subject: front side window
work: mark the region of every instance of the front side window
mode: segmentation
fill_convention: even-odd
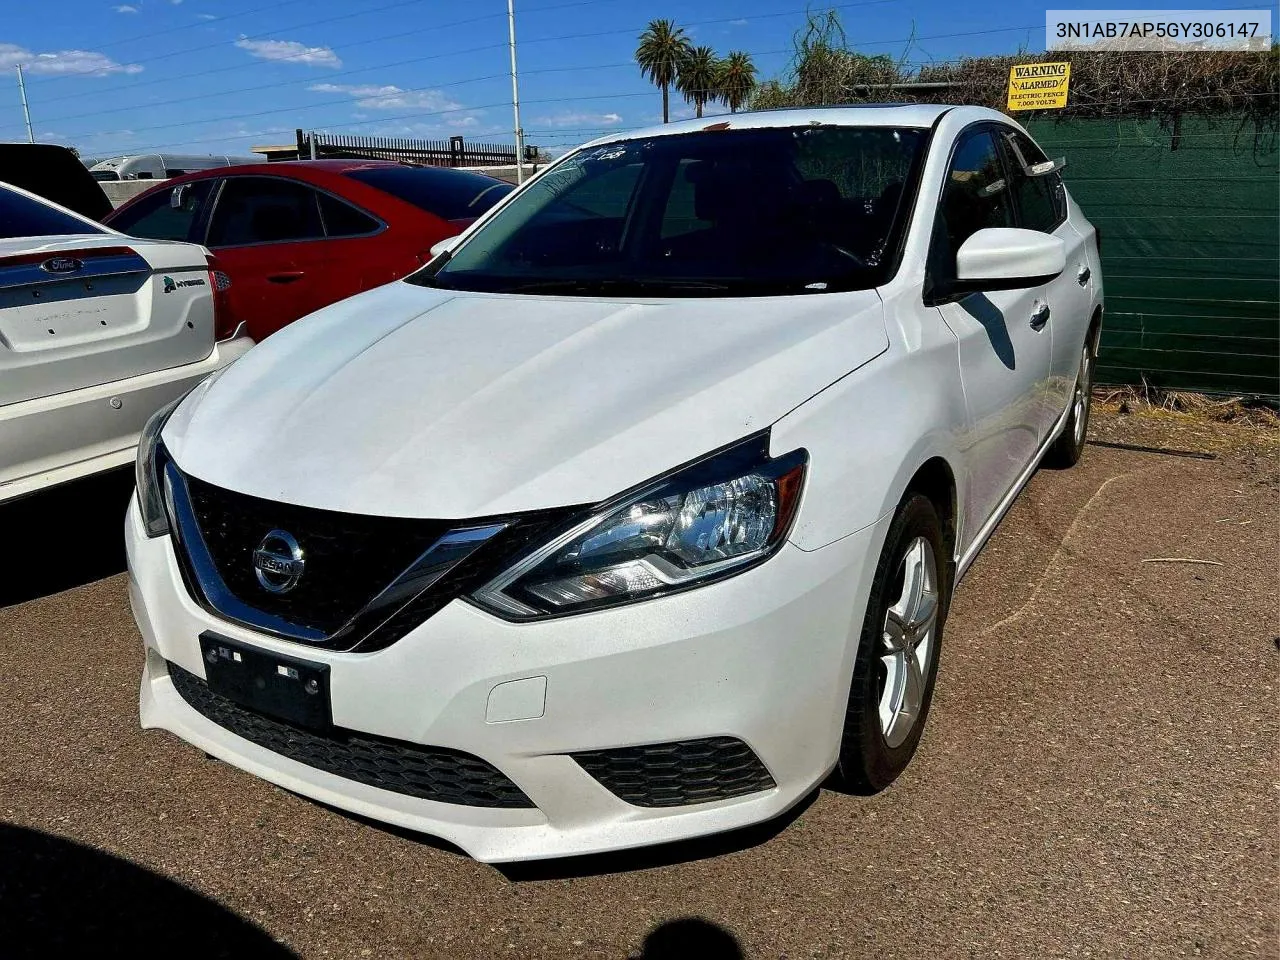
[[[995,143],[990,133],[983,131],[966,136],[956,149],[944,185],[941,203],[942,227],[952,256],[967,239],[980,229],[1015,226],[1009,187]]]
[[[158,191],[137,201],[110,218],[109,223],[115,229],[133,236],[152,239],[200,242],[195,235],[195,225],[206,204],[214,181],[202,180]]]
[[[306,185],[283,179],[267,177],[231,177],[226,180],[218,198],[210,226],[208,241],[210,247],[238,246],[259,243],[323,239],[324,232],[319,210],[316,191]]]
[[[0,184],[0,239],[66,235],[101,235],[103,230],[30,197],[5,188]]]
[[[768,295],[829,292],[878,286],[891,276],[929,132],[916,129],[805,126],[794,128],[704,131],[611,143],[577,152],[546,173],[497,213],[447,260],[413,277],[414,282],[455,289],[580,294]]]

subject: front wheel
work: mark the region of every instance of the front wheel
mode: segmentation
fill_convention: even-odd
[[[1086,440],[1091,404],[1093,372],[1095,360],[1094,337],[1091,333],[1083,345],[1080,363],[1070,409],[1061,433],[1045,453],[1044,462],[1046,466],[1062,469],[1074,466],[1082,456]]]
[[[892,524],[872,584],[847,707],[837,775],[842,787],[856,793],[876,793],[891,784],[908,765],[922,736],[934,689],[950,592],[949,568],[940,518],[930,499],[914,493],[904,502]]]

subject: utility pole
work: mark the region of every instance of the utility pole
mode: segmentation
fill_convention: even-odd
[[[517,184],[522,183],[524,178],[524,136],[520,118],[516,55],[515,23],[514,12],[514,0],[507,0],[509,28],[509,39],[511,70],[517,173]]]
[[[34,138],[28,103],[26,93],[22,64],[17,64],[17,74],[21,100],[28,138],[28,142],[34,143]]]

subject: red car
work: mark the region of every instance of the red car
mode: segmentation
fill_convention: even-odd
[[[214,252],[219,269],[229,277],[228,308],[236,319],[245,321],[249,334],[258,341],[289,323],[324,306],[407,275],[428,261],[430,246],[461,231],[514,188],[511,184],[477,173],[449,168],[415,167],[390,161],[321,160],[254,164],[204,171],[167,180],[103,217],[103,222],[120,232],[146,238],[181,240],[202,244]]]

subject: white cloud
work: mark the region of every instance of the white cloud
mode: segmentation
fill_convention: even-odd
[[[623,123],[623,118],[617,113],[594,114],[565,112],[551,116],[540,117],[534,120],[532,125],[555,127],[601,127],[617,125]]]
[[[308,46],[296,41],[266,40],[255,40],[242,36],[234,44],[256,58],[272,61],[290,62],[313,66],[337,68],[342,67],[342,61],[329,46]]]
[[[9,70],[20,64],[29,74],[58,75],[79,75],[99,77],[114,74],[137,74],[144,68],[137,64],[122,64],[98,52],[72,49],[50,52],[34,52],[14,44],[0,42],[0,70]]]
[[[113,11],[121,14],[139,14],[139,9],[135,6],[124,4],[126,5],[117,5],[112,7]]]
[[[196,18],[201,20],[208,21],[215,20],[219,18],[215,15],[204,13],[196,14]]]
[[[463,105],[451,100],[439,90],[426,89],[418,90],[406,90],[394,85],[349,85],[326,83],[312,84],[308,89],[314,92],[344,94],[354,98],[358,106],[373,110],[394,110],[417,109],[435,112],[443,112],[467,109]]]
[[[750,20],[743,18],[741,19],[735,19],[730,21],[729,24],[731,26],[739,27],[747,25]]]

